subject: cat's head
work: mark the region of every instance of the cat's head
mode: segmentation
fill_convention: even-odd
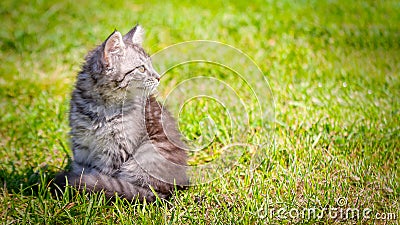
[[[119,94],[122,92],[137,94],[147,94],[152,92],[159,84],[160,75],[154,70],[149,56],[142,47],[143,35],[143,31],[142,27],[137,25],[126,34],[123,37],[119,31],[114,31],[95,51],[88,55],[85,67],[90,71],[91,75],[96,80],[96,84],[107,90],[108,94]]]

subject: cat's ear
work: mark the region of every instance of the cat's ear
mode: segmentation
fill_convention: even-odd
[[[131,29],[125,36],[124,34],[124,41],[129,42],[133,44],[142,45],[143,40],[144,36],[144,29],[139,25],[137,25]]]
[[[121,33],[117,31],[114,31],[107,39],[105,42],[104,49],[104,58],[109,64],[110,60],[110,57],[114,55],[122,55],[124,51],[125,46],[123,41]]]

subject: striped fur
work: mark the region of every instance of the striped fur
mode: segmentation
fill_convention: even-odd
[[[162,198],[168,197],[174,189],[174,183],[180,187],[186,186],[188,182],[185,169],[186,165],[186,157],[185,146],[178,131],[174,120],[167,110],[157,102],[151,93],[157,86],[160,77],[153,68],[149,56],[141,47],[142,33],[141,27],[136,26],[124,36],[117,31],[110,35],[104,43],[89,53],[78,77],[72,96],[70,104],[70,111],[71,141],[74,158],[71,171],[61,173],[55,177],[54,183],[63,188],[67,183],[81,190],[85,189],[90,192],[104,191],[107,197],[119,196],[130,200],[137,199],[151,201],[155,201],[155,193]]]

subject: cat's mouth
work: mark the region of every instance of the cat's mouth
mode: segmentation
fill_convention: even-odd
[[[145,88],[154,89],[158,87],[159,83],[159,79],[155,78],[151,79],[147,79],[145,82],[144,80],[144,86]]]
[[[124,82],[124,81],[119,84],[115,90],[121,89],[124,90],[135,90],[133,89],[140,90],[146,92],[152,92],[156,90],[159,84],[159,81],[157,80],[147,80],[143,82],[138,82],[134,80],[130,79],[128,81]]]
[[[156,78],[150,78],[143,81],[144,80],[136,80],[129,76],[124,76],[122,79],[116,82],[116,87],[113,91],[120,90],[131,90],[136,89],[147,92],[153,92],[158,86],[160,82],[158,77]]]

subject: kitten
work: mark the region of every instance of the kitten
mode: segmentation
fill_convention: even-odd
[[[161,198],[166,198],[171,195],[175,183],[179,188],[188,185],[185,168],[187,159],[184,143],[180,140],[181,136],[172,117],[160,103],[151,94],[159,84],[160,76],[154,69],[149,56],[141,46],[143,38],[143,30],[140,26],[136,26],[123,37],[118,31],[114,31],[103,44],[97,47],[86,56],[86,61],[78,75],[70,104],[70,113],[71,141],[74,158],[72,163],[70,172],[64,172],[56,176],[54,181],[57,186],[62,187],[71,185],[81,190],[85,189],[89,192],[98,192],[103,191],[107,197],[112,198],[116,195],[129,200],[133,200],[137,198],[141,201],[154,201],[156,197],[155,193]]]

